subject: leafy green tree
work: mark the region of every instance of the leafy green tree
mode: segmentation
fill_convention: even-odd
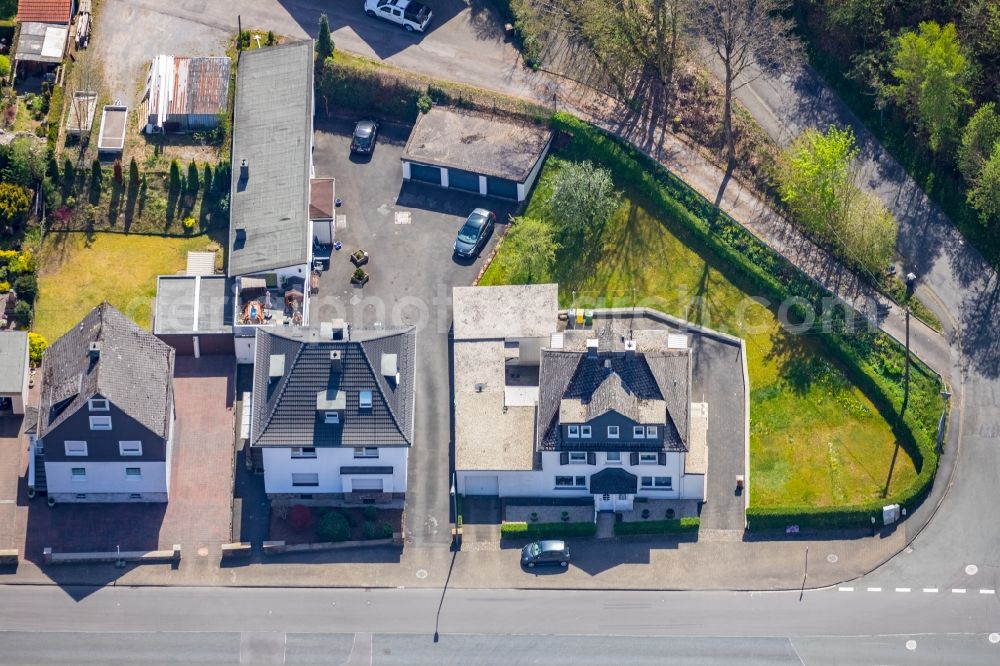
[[[29,344],[29,356],[31,366],[38,367],[41,363],[44,353],[48,347],[48,343],[45,337],[37,333],[31,332],[28,334]]]
[[[927,136],[931,150],[937,152],[948,146],[960,123],[963,110],[970,102],[967,85],[971,75],[971,67],[958,40],[954,24],[950,23],[942,26],[934,21],[920,22],[918,31],[905,31],[895,41],[890,70],[898,83],[887,87],[887,91],[908,116]]]
[[[551,182],[551,194],[547,203],[548,216],[555,224],[559,235],[566,237],[580,237],[595,229],[601,229],[621,206],[621,193],[615,190],[611,172],[588,161],[583,162],[567,162],[556,172]]]
[[[28,302],[18,299],[15,304],[13,319],[22,327],[25,328],[29,327],[33,316],[33,311],[30,304]]]
[[[551,271],[559,245],[555,239],[552,225],[536,218],[521,217],[516,219],[504,238],[502,246],[497,258],[498,268],[508,281],[515,284],[523,284],[544,282],[550,279]]]
[[[29,208],[30,202],[28,191],[23,187],[17,184],[0,182],[0,221],[5,226],[13,225],[20,222],[22,218]]]
[[[14,282],[14,289],[17,293],[18,297],[30,303],[34,301],[37,294],[38,285],[35,273],[26,273],[17,277]]]
[[[842,130],[830,125],[825,134],[813,129],[804,130],[784,152],[782,164],[779,170],[779,190],[782,201],[794,212],[796,217],[807,229],[824,237],[831,237],[845,216],[852,192],[854,180],[852,163],[858,153],[853,132],[849,129]]]
[[[1000,140],[1000,114],[998,114],[994,103],[987,103],[980,107],[973,116],[963,132],[962,141],[958,151],[957,160],[959,169],[967,182],[971,184],[975,182],[986,163],[997,149],[997,145]]]
[[[328,18],[326,14],[322,14],[319,21],[319,31],[315,46],[319,61],[318,65],[322,66],[322,63],[333,54],[335,47],[331,35]]]
[[[46,160],[45,145],[29,137],[19,137],[14,139],[8,147],[6,153],[7,160],[2,172],[2,180],[26,187],[32,187],[44,177],[46,168]]]
[[[1000,141],[997,141],[991,156],[981,169],[974,184],[968,191],[967,197],[971,206],[977,210],[984,225],[996,231],[1000,231]]]
[[[204,195],[207,199],[214,190],[213,181],[213,172],[210,164],[206,162],[204,168],[202,179]]]

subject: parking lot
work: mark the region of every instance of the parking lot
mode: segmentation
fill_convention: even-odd
[[[472,283],[502,230],[501,223],[477,260],[457,261],[452,250],[456,234],[468,213],[478,206],[495,211],[499,223],[508,219],[513,204],[426,185],[403,184],[400,161],[409,127],[383,124],[374,153],[370,158],[351,157],[349,149],[352,121],[340,120],[316,125],[315,175],[336,177],[336,196],[344,201],[337,213],[345,216],[346,226],[336,232],[344,247],[332,257],[330,269],[321,278],[319,292],[310,299],[312,323],[342,316],[356,324],[413,324],[418,327],[415,444],[410,452],[405,531],[408,544],[447,543],[449,536],[450,381],[448,334],[451,318],[450,287]],[[369,252],[370,281],[362,288],[352,287],[350,253],[360,248]]]

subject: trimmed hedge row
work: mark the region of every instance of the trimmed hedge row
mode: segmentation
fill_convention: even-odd
[[[900,418],[902,398],[895,368],[885,359],[885,353],[904,354],[901,346],[881,331],[845,333],[842,308],[833,308],[831,331],[816,330],[811,333],[841,365],[892,426],[894,433],[919,471],[913,484],[889,497],[854,506],[820,508],[805,506],[751,507],[746,511],[749,529],[771,529],[794,524],[811,527],[871,527],[871,516],[881,523],[881,506],[897,503],[909,510],[921,502],[930,489],[938,463],[936,447],[936,410],[940,404],[940,379],[918,360],[910,365],[912,377],[909,410]],[[729,265],[737,268],[766,297],[777,303],[793,297],[805,300],[817,313],[829,310],[822,302],[833,295],[817,284],[657,162],[608,133],[562,111],[553,115],[552,126],[570,136],[570,148],[584,157],[603,164],[673,216],[694,238]],[[807,312],[803,305],[795,304],[789,310],[800,318]],[[917,395],[922,380],[934,388]],[[923,419],[915,417],[923,411]]]
[[[596,532],[596,524],[591,522],[539,523],[513,522],[503,522],[501,526],[501,537],[506,538],[515,538],[536,539],[574,537],[592,537]]]
[[[701,520],[697,517],[686,517],[679,519],[627,522],[615,522],[614,532],[616,536],[632,535],[679,533],[698,532]]]

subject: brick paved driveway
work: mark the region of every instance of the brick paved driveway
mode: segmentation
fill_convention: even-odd
[[[50,546],[56,551],[112,550],[119,545],[124,551],[169,548],[173,543],[182,544],[186,557],[194,557],[200,548],[217,555],[219,544],[229,541],[233,479],[234,439],[232,402],[234,358],[227,357],[177,357],[174,384],[176,416],[170,499],[166,505],[146,504],[107,505],[93,504],[61,504],[50,510],[40,498],[27,503],[22,490],[19,504],[26,505],[27,531],[23,552],[28,559],[39,562],[43,547]]]

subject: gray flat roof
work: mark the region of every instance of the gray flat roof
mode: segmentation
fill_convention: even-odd
[[[159,276],[157,282],[157,293],[155,307],[154,334],[203,333],[232,333],[232,280],[224,276]]]
[[[0,393],[21,393],[24,383],[24,374],[27,370],[26,361],[26,354],[28,347],[28,336],[26,332],[18,331],[2,331],[0,335]]]
[[[546,337],[558,330],[558,284],[459,287],[453,289],[453,324],[455,340],[508,338]]]
[[[545,126],[518,123],[504,118],[433,106],[429,112],[419,116],[404,149],[402,160],[461,169],[479,174],[507,179],[523,184],[542,155],[553,133]]]
[[[233,131],[231,197],[228,275],[236,276],[307,263],[312,240],[309,236],[309,194],[312,138],[313,88],[313,41],[307,40],[243,52],[238,63]],[[247,176],[243,178],[241,166],[243,159],[247,164]]]

